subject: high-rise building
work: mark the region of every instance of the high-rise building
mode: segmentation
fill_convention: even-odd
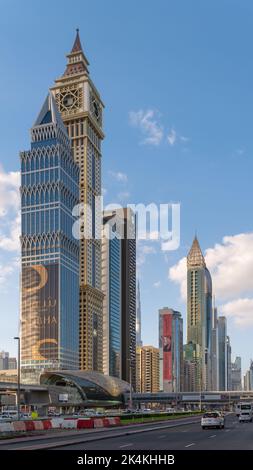
[[[159,360],[160,382],[160,390],[171,392],[177,392],[182,391],[183,387],[183,320],[181,316],[181,313],[167,307],[159,310]]]
[[[121,279],[122,291],[121,316],[122,314],[121,328],[122,350],[121,360],[122,370],[122,379],[130,383],[131,382],[134,389],[136,388],[136,231],[135,216],[132,210],[127,208],[116,210],[117,215],[121,218],[123,226],[122,229],[121,252],[121,264],[122,274]]]
[[[231,377],[231,382],[232,388],[230,388],[234,391],[238,391],[242,390],[242,374],[241,361],[241,357],[237,356],[234,362],[232,362]]]
[[[215,391],[218,390],[218,322],[217,307],[213,307],[213,322],[212,331],[211,352],[211,380],[212,378],[211,386],[211,390]]]
[[[230,391],[231,389],[232,391],[232,370],[231,351],[231,347],[230,338],[231,337],[227,336],[226,341],[226,346],[227,364],[227,373],[226,386],[226,390]]]
[[[201,369],[197,375],[199,377],[197,385],[197,390],[207,390],[211,388],[211,350],[212,328],[212,283],[211,276],[206,266],[204,257],[201,251],[197,237],[195,237],[191,248],[187,258],[187,342],[192,343],[198,346],[200,357],[199,366]]]
[[[183,390],[189,392],[199,391],[200,381],[201,366],[201,362],[200,345],[190,342],[185,344],[183,348],[184,356],[184,369]]]
[[[141,347],[142,346],[141,333],[141,308],[140,289],[140,283],[138,278],[137,286],[137,290],[136,307],[136,345],[137,347]]]
[[[122,342],[121,337],[122,333],[121,329],[122,315],[121,303],[122,289],[121,279],[122,275],[121,254],[121,244],[120,233],[116,233],[120,222],[118,217],[114,211],[106,211],[103,218],[102,241],[102,290],[104,295],[103,310],[103,371],[105,375],[109,375],[120,378],[122,377],[121,363],[122,357]]]
[[[227,390],[227,322],[226,317],[222,316],[219,316],[218,319],[218,375],[219,379],[218,384],[218,390],[223,391]]]
[[[9,352],[1,351],[0,352],[0,370],[5,370],[9,369]]]
[[[244,391],[251,391],[252,389],[251,372],[250,370],[247,370],[244,376]]]
[[[137,372],[136,387],[136,391],[139,393],[154,393],[159,391],[159,349],[152,346],[137,346],[136,363]]]
[[[72,236],[72,229],[75,219],[72,215],[73,208],[78,202],[78,189],[79,170],[73,159],[69,139],[51,92],[46,99],[31,131],[31,150],[21,153],[21,261],[22,265],[21,282],[21,364],[23,381],[34,382],[38,381],[40,372],[45,368],[72,369],[78,368],[79,359],[78,346],[79,303],[78,299],[79,271],[79,241]]]
[[[79,186],[79,199],[81,204],[79,213],[81,218],[80,271],[80,328],[79,332],[80,338],[80,369],[85,370],[103,371],[103,294],[101,288],[101,209],[99,199],[101,192],[101,142],[104,138],[103,129],[103,105],[99,93],[89,75],[89,63],[83,51],[78,30],[71,52],[67,55],[68,61],[64,74],[56,80],[52,90],[59,110],[71,141],[74,158],[80,169]]]

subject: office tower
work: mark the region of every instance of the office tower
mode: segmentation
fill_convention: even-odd
[[[227,322],[226,317],[222,316],[221,316],[219,317],[218,318],[218,375],[219,379],[218,386],[220,391],[224,391],[227,390]]]
[[[4,351],[1,351],[0,354],[0,370],[5,370],[9,369],[9,353]]]
[[[141,393],[154,393],[159,391],[159,349],[152,346],[137,346],[136,361],[137,374],[136,383],[136,392]]]
[[[141,347],[142,346],[141,333],[141,308],[140,289],[140,283],[138,278],[137,286],[137,290],[136,307],[136,345],[137,347]]]
[[[17,359],[14,357],[9,357],[8,365],[8,369],[11,370],[16,370],[17,368]]]
[[[231,337],[227,336],[226,341],[226,346],[227,364],[227,373],[226,386],[226,390],[232,390],[232,368],[231,353],[231,349],[230,338]]]
[[[62,369],[77,369],[79,361],[78,343],[79,305],[78,299],[79,267],[79,241],[72,236],[72,229],[75,219],[72,215],[73,208],[78,202],[78,186],[79,170],[72,157],[71,148],[67,133],[51,92],[46,99],[31,131],[31,150],[20,153],[21,165],[21,261],[22,265],[21,284],[21,357],[22,379],[29,382],[38,381],[40,372],[47,368]]]
[[[80,328],[79,332],[80,338],[80,369],[85,370],[93,370],[102,372],[103,368],[103,294],[101,288],[101,214],[100,205],[98,200],[101,194],[101,142],[104,138],[102,121],[103,105],[99,93],[89,75],[89,63],[83,51],[78,30],[71,52],[67,55],[68,61],[64,74],[56,80],[52,90],[59,110],[71,141],[74,158],[80,169],[79,186],[79,200],[82,205],[79,212],[81,220],[80,269]]]
[[[121,267],[122,271],[121,280],[122,289],[121,304],[121,313],[122,317],[121,326],[122,350],[121,360],[122,368],[122,379],[130,383],[131,382],[134,389],[136,388],[136,237],[135,216],[132,210],[128,208],[116,210],[117,215],[121,218],[123,226],[122,229],[121,252]]]
[[[122,375],[121,366],[122,343],[121,338],[122,333],[121,330],[121,292],[122,288],[121,281],[122,270],[121,261],[121,245],[120,232],[117,233],[117,228],[119,225],[119,220],[115,212],[106,211],[103,217],[102,242],[102,291],[104,295],[103,310],[103,371],[105,375],[109,375],[121,378]]]
[[[252,389],[251,377],[251,373],[250,370],[247,370],[244,376],[244,391],[251,391]]]
[[[183,383],[183,391],[190,392],[199,391],[201,375],[201,362],[200,345],[190,342],[185,344],[183,348],[183,358],[184,356],[183,365],[184,374]]]
[[[159,310],[159,364],[160,386],[160,390],[168,392],[178,392],[182,390],[183,386],[183,320],[181,316],[181,313],[167,307]]]
[[[211,352],[211,381],[212,379],[211,386],[211,390],[215,391],[218,390],[218,336],[217,317],[218,319],[217,313],[217,309],[215,306],[213,309],[213,324],[212,331]]]
[[[232,388],[230,388],[234,391],[238,391],[242,390],[242,374],[241,361],[241,357],[237,356],[234,362],[232,362],[231,375],[231,382]]]
[[[197,373],[198,377],[197,390],[207,390],[211,388],[211,359],[212,303],[212,283],[211,276],[206,266],[205,261],[197,239],[195,236],[191,249],[187,257],[187,342],[192,343],[199,346],[200,361],[198,361],[201,370]]]

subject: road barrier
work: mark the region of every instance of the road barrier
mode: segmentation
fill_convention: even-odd
[[[112,418],[55,418],[43,420],[33,420],[17,421],[0,423],[0,433],[17,432],[25,432],[45,430],[54,429],[82,429],[101,428],[120,425],[120,417],[114,417]]]

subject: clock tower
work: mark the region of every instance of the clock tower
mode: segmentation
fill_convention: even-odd
[[[51,89],[71,141],[74,159],[80,168],[79,191],[79,199],[83,206],[81,210],[81,236],[83,233],[80,243],[80,305],[79,338],[80,368],[84,370],[92,370],[102,372],[103,368],[102,356],[103,352],[102,322],[103,302],[103,294],[101,290],[101,260],[100,219],[97,215],[95,198],[101,195],[101,142],[104,138],[103,129],[103,105],[100,96],[89,75],[89,63],[83,51],[78,29],[72,51],[67,55],[68,61],[64,74],[55,81],[55,85]],[[83,236],[89,231],[89,236]]]

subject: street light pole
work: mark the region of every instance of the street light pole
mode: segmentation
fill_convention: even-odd
[[[17,404],[18,416],[18,420],[20,420],[20,337],[14,337],[14,339],[18,341],[18,382],[17,399]]]

